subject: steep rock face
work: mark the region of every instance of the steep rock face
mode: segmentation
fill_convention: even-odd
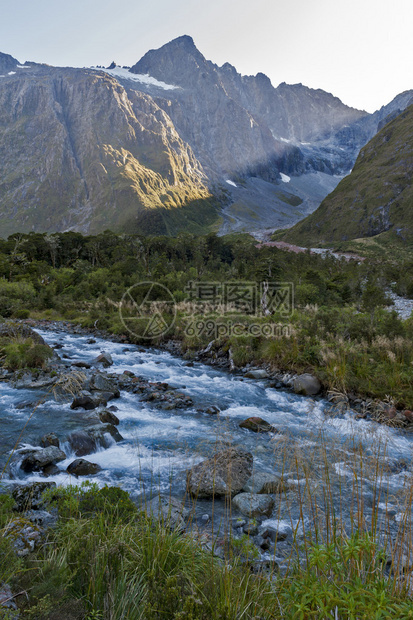
[[[183,36],[167,44],[158,50],[151,50],[135,65],[131,68],[131,72],[137,74],[148,74],[162,82],[180,87],[167,92],[167,100],[156,101],[167,110],[180,134],[189,143],[204,166],[208,167],[209,173],[227,176],[259,176],[266,180],[273,181],[279,178],[279,170],[286,167],[284,163],[288,161],[290,171],[300,173],[304,171],[301,153],[294,147],[275,139],[267,124],[256,119],[253,111],[243,106],[239,98],[232,97],[226,90],[226,85],[217,67],[200,53],[190,37]]]
[[[183,229],[199,234],[217,225],[219,214],[223,217],[222,232],[288,227],[312,212],[351,168],[361,147],[376,133],[377,128],[404,109],[413,95],[409,90],[372,115],[347,107],[329,93],[300,85],[281,84],[275,89],[266,75],[242,76],[228,63],[220,67],[205,59],[190,37],[184,36],[146,54],[130,71],[112,64],[104,71],[93,69],[60,69],[34,63],[20,64],[8,54],[0,54],[0,233],[4,236],[16,231],[49,231],[73,229],[93,233],[108,229],[172,235]],[[218,200],[223,210],[218,213]]]
[[[44,66],[34,66],[1,79],[0,86],[0,212],[3,236],[15,231],[50,231],[72,229],[93,233],[109,228],[116,230],[129,229],[168,233],[168,226],[175,226],[169,215],[175,209],[200,203],[206,220],[214,220],[215,213],[202,169],[188,145],[182,141],[168,116],[148,95],[134,91],[128,93],[118,82],[106,74],[87,70],[57,69]]]
[[[0,75],[3,76],[4,74],[8,74],[10,71],[14,71],[19,63],[18,62],[17,60],[10,55],[3,53],[0,52]]]
[[[274,89],[268,77],[261,73],[256,76],[242,76],[228,62],[220,68],[204,58],[190,37],[184,35],[157,50],[150,50],[130,71],[136,74],[148,74],[159,80],[180,87],[168,93],[171,109],[170,114],[180,132],[193,147],[202,162],[209,156],[208,165],[218,164],[224,174],[258,176],[266,180],[272,180],[276,168],[285,173],[299,175],[312,170],[342,173],[350,168],[349,162],[340,162],[340,167],[317,163],[318,152],[311,157],[302,152],[301,142],[323,140],[334,135],[337,130],[364,117],[367,113],[347,107],[337,98],[321,90],[310,89],[300,84],[291,86],[283,84]],[[246,163],[245,150],[250,156]]]
[[[393,240],[408,241],[413,240],[413,189],[411,181],[413,173],[413,105],[410,106],[389,123],[361,150],[353,170],[322,203],[316,211],[294,227],[283,236],[284,241],[301,244],[329,243],[379,235]]]

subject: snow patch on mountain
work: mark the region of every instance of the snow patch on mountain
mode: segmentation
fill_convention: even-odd
[[[104,69],[97,67],[92,67],[92,69],[102,70],[113,77],[145,84],[155,86],[164,90],[174,90],[179,88],[179,87],[160,81],[153,77],[148,74],[143,75],[141,74],[136,74],[132,73],[127,69],[121,67],[117,66],[112,69]]]
[[[281,172],[280,171],[281,180],[285,183],[289,183],[291,179],[291,177]]]
[[[232,181],[228,179],[227,178],[226,183],[234,187],[237,187],[237,185]]]

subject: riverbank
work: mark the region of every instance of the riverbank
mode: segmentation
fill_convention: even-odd
[[[300,565],[292,563],[287,574],[281,576],[270,562],[257,575],[252,569],[254,561],[248,540],[227,539],[223,559],[218,558],[200,544],[197,537],[168,529],[165,524],[138,512],[126,494],[116,487],[99,489],[90,485],[81,489],[50,489],[38,497],[38,506],[30,513],[13,511],[13,498],[0,495],[0,526],[2,533],[0,549],[0,615],[9,620],[32,618],[39,620],[87,620],[98,618],[114,620],[159,620],[164,617],[179,620],[235,620],[239,618],[269,620],[286,618],[327,617],[332,612],[336,618],[348,618],[350,613],[363,620],[393,618],[408,620],[411,613],[411,576],[404,570],[408,565],[405,559],[387,556],[378,545],[372,532],[357,532],[348,538],[336,534],[324,542],[303,538],[307,557]],[[45,508],[53,512],[53,523],[45,524]]]
[[[145,489],[154,492],[155,505],[161,493],[166,499],[166,515],[170,512],[171,496],[180,500],[180,531],[186,530],[193,558],[205,553],[205,562],[218,564],[217,581],[233,589],[236,604],[229,593],[222,594],[230,607],[215,617],[207,605],[208,618],[237,618],[243,608],[238,607],[240,592],[249,606],[243,617],[280,618],[279,600],[285,617],[300,617],[294,588],[314,590],[312,552],[334,543],[319,570],[318,581],[325,570],[332,572],[353,545],[359,559],[361,543],[366,551],[366,583],[390,592],[406,590],[408,581],[400,579],[410,565],[411,463],[411,440],[401,431],[377,425],[336,409],[334,417],[330,416],[331,405],[319,397],[296,396],[293,391],[271,387],[271,377],[249,378],[242,374],[230,374],[196,360],[184,360],[168,353],[126,343],[123,337],[101,338],[102,334],[54,325],[38,330],[61,357],[64,371],[85,373],[92,399],[100,400],[103,386],[91,378],[100,375],[121,393],[107,403],[120,423],[117,428],[123,439],[94,449],[86,459],[101,466],[100,472],[85,477],[101,486],[119,481],[138,505]],[[59,470],[45,480],[68,486],[68,481],[83,480],[64,473],[75,457],[68,437],[79,429],[89,434],[90,426],[103,425],[100,415],[107,407],[101,402],[93,409],[71,409],[75,395],[64,401],[50,398],[37,408],[32,418],[30,408],[16,409],[7,401],[2,426],[16,415],[17,429],[30,417],[25,440],[30,442],[16,465],[40,448],[38,442],[50,424],[68,458],[55,464]],[[231,489],[208,498],[209,481],[217,479],[216,460],[220,462],[240,464],[248,479],[237,482],[231,475]],[[167,594],[162,613],[183,613],[190,609],[193,618],[204,618],[202,610],[181,604],[182,590],[161,582],[160,600]],[[71,536],[76,529],[79,547],[89,548],[89,539],[94,539],[97,522],[80,517],[79,528],[72,522]],[[34,390],[23,386],[10,392],[17,405],[29,394],[41,394],[42,372],[33,374]],[[402,594],[386,599],[387,607],[403,619]],[[321,591],[305,608],[307,614],[320,608],[320,604],[332,604]],[[233,571],[238,565],[247,590],[226,579],[225,570]],[[109,549],[121,532],[113,524],[103,534]],[[18,484],[44,480],[43,471],[24,473]],[[207,595],[197,581],[191,582],[192,591],[220,599],[210,582]],[[270,580],[250,581],[252,567],[269,572]],[[346,610],[348,586],[341,584],[339,609]],[[107,601],[98,597],[88,609],[105,612]],[[241,422],[261,416],[261,428],[242,427]],[[377,611],[378,602],[372,596],[365,610],[366,618]],[[247,595],[257,584],[270,594],[263,605],[263,594]],[[349,587],[362,609],[361,593],[355,577],[354,584]],[[143,618],[159,617],[159,608],[151,611],[147,598]],[[66,551],[65,537],[55,545],[47,545],[45,550]],[[88,573],[84,588],[95,588],[96,573]],[[293,563],[299,557],[309,569],[301,570]],[[191,487],[187,487],[187,471],[195,471]],[[386,560],[378,571],[375,561],[385,553]],[[77,570],[85,574],[86,568],[80,555]],[[73,500],[62,490],[66,506],[73,506]],[[29,555],[28,560],[37,562],[52,559]],[[154,541],[165,541],[165,534],[158,530]],[[125,535],[137,537],[136,523]],[[356,530],[364,537],[362,543],[351,536]],[[202,468],[201,486],[196,477],[199,464]],[[103,359],[110,363],[109,355],[114,363],[103,369]],[[371,576],[367,567],[367,558],[375,572]],[[194,536],[202,545],[194,548]],[[172,580],[181,578],[172,571]]]
[[[290,367],[279,368],[272,362],[266,361],[253,349],[249,351],[252,360],[236,367],[234,362],[233,343],[221,338],[207,342],[207,338],[198,343],[188,341],[181,329],[177,329],[171,339],[165,337],[157,340],[155,346],[170,353],[181,356],[190,363],[195,361],[210,365],[247,378],[266,379],[271,387],[290,390],[303,395],[307,393],[305,383],[298,378],[303,375],[312,377],[308,381],[308,395],[319,395],[327,399],[335,406],[343,411],[351,409],[356,412],[358,417],[395,427],[413,430],[413,411],[405,407],[397,406],[397,401],[387,394],[385,400],[379,397],[368,397],[364,394],[350,390],[336,389],[337,382],[326,383],[326,373],[316,373],[312,365],[302,366],[303,372],[292,371]],[[114,334],[109,331],[81,325],[68,321],[46,320],[24,320],[22,323],[45,330],[64,329],[73,334],[81,334],[98,337],[126,344],[133,344],[137,341],[130,333]],[[381,346],[390,345],[382,340]]]

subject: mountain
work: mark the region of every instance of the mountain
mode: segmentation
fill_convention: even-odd
[[[380,122],[407,106],[408,93],[373,115],[348,107],[331,94],[303,86],[282,84],[275,88],[265,75],[241,76],[228,62],[221,67],[204,58],[190,36],[182,36],[146,54],[131,68],[116,66],[83,69],[58,68],[36,63],[21,64],[8,54],[0,54],[0,230],[2,237],[16,231],[50,231],[71,229],[94,233],[108,228],[146,233],[175,234],[181,229],[198,233],[213,229],[223,232],[288,227],[313,212],[352,167],[361,147],[374,135]]]
[[[0,52],[0,74],[2,77],[10,72],[16,69],[18,64],[19,64],[17,60],[10,55],[6,54]]]
[[[94,233],[107,229],[175,234],[182,226],[195,232],[203,231],[217,219],[215,202],[207,186],[207,179],[191,149],[179,136],[170,119],[151,97],[136,91],[127,92],[117,81],[105,73],[78,69],[58,69],[40,65],[33,65],[25,68],[16,68],[16,74],[2,78],[0,85],[0,219],[2,237],[16,231],[51,231],[71,229]]]
[[[370,142],[362,148],[352,171],[322,203],[316,211],[280,237],[285,241],[304,245],[329,244],[347,240],[379,236],[383,240],[409,242],[413,241],[413,105],[411,105],[384,126]],[[407,99],[404,95],[403,102]]]

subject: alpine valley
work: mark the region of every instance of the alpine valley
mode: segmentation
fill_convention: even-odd
[[[4,238],[15,232],[51,232],[72,230],[93,234],[109,229],[119,232],[174,235],[181,231],[196,233],[288,228],[314,211],[352,169],[360,150],[385,123],[402,112],[413,99],[413,91],[404,92],[372,115],[349,107],[331,94],[298,84],[273,86],[265,75],[241,76],[228,62],[221,67],[205,59],[189,36],[182,36],[147,54],[132,67],[64,68],[31,62],[21,64],[11,56],[0,52],[0,233]]]

